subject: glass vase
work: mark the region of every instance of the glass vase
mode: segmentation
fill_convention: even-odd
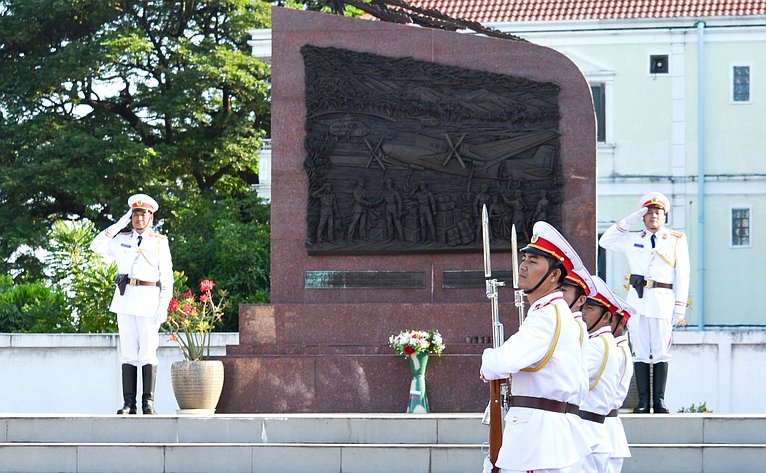
[[[407,356],[410,364],[412,378],[409,393],[409,403],[406,413],[429,413],[429,408],[426,392],[426,386],[425,375],[428,359],[428,353],[420,353]]]

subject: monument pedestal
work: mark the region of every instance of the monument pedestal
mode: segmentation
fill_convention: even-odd
[[[440,330],[447,347],[442,357],[430,356],[426,379],[431,412],[482,412],[488,400],[488,388],[478,377],[482,351],[492,343],[489,337],[489,302],[482,304],[399,304],[393,303],[244,305],[240,307],[240,345],[227,347],[227,354],[223,359],[226,376],[223,393],[216,412],[223,413],[272,412],[277,413],[302,412],[340,413],[345,412],[406,412],[411,376],[408,361],[387,345],[389,336],[397,334],[403,328]],[[514,330],[511,313],[503,313],[506,330]]]

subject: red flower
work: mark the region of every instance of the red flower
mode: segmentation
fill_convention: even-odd
[[[179,306],[179,302],[178,301],[175,297],[171,299],[169,303],[168,312],[172,312],[178,310]]]
[[[204,293],[200,295],[199,300],[202,302],[206,302],[208,298],[208,294],[206,293]]]
[[[410,355],[414,353],[415,352],[415,348],[409,345],[405,345],[402,350],[403,351],[405,355]]]
[[[191,290],[187,290],[184,294],[183,297],[186,298],[191,298],[193,295]]]
[[[205,279],[200,282],[200,291],[204,293],[211,291],[215,284],[212,280]]]

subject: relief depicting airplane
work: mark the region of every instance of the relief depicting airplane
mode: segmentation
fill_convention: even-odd
[[[415,133],[401,133],[381,146],[385,160],[419,170],[426,169],[470,178],[479,178],[501,180],[506,178],[498,175],[498,166],[508,159],[519,159],[518,165],[524,172],[536,177],[547,177],[552,173],[554,164],[553,147],[545,144],[560,136],[553,130],[535,132],[526,132],[513,137],[480,144],[463,144],[465,134],[456,139],[445,133],[445,140]],[[532,158],[520,159],[518,155],[535,148],[537,149]]]

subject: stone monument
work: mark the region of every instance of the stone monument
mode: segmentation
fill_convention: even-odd
[[[447,346],[442,358],[432,357],[426,377],[432,412],[482,412],[488,400],[488,387],[478,379],[481,351],[491,344],[490,304],[485,295],[478,213],[482,203],[491,209],[493,267],[501,279],[510,279],[509,229],[515,223],[521,244],[527,243],[532,223],[543,218],[559,228],[594,270],[596,241],[595,170],[595,120],[589,86],[576,66],[559,52],[523,41],[493,38],[274,7],[272,11],[272,183],[271,304],[240,306],[240,345],[227,347],[225,385],[218,412],[405,412],[410,379],[408,363],[387,346],[388,338],[403,329],[439,329]],[[500,288],[500,302],[506,337],[517,331],[511,288]]]

